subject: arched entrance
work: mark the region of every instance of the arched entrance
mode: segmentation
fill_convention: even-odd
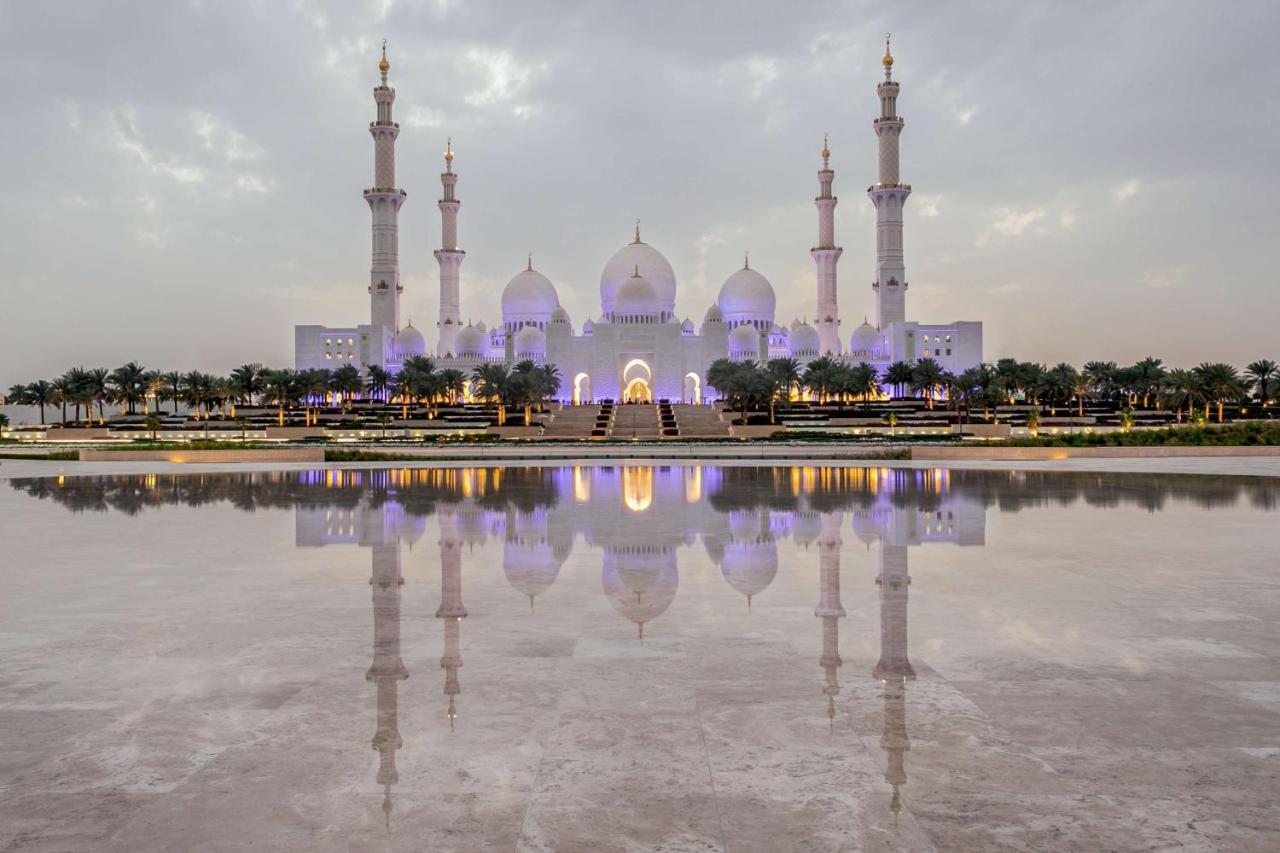
[[[624,391],[624,401],[635,403],[647,403],[652,402],[652,395],[649,384],[645,379],[637,377],[631,380]]]
[[[692,404],[698,404],[702,403],[700,381],[698,375],[692,372],[687,374],[684,380],[684,386],[682,400]]]
[[[592,396],[591,381],[589,375],[585,373],[579,373],[574,379],[572,401],[574,405],[578,405],[592,401]]]
[[[622,398],[624,402],[652,402],[652,370],[643,358],[633,358],[624,365],[621,376]]]

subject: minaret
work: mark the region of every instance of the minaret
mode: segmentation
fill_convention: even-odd
[[[882,727],[881,747],[886,754],[885,780],[892,786],[890,809],[895,819],[902,809],[900,789],[906,782],[905,753],[911,747],[906,724],[906,683],[917,677],[908,655],[907,610],[910,579],[908,572],[908,546],[892,545],[882,538],[880,546],[880,571],[876,581],[879,589],[881,632],[879,660],[873,670],[873,677],[882,682],[884,713]]]
[[[462,541],[458,533],[457,516],[451,513],[442,513],[440,517],[441,603],[436,612],[436,617],[444,620],[444,648],[440,663],[445,672],[444,694],[448,697],[447,715],[451,730],[456,716],[455,698],[461,691],[457,670],[463,665],[460,653],[460,621],[469,614],[462,602],[461,555]]]
[[[459,286],[459,269],[466,253],[457,247],[457,218],[460,202],[455,195],[457,176],[452,170],[453,154],[449,138],[444,157],[446,165],[445,173],[440,174],[444,192],[438,204],[442,218],[442,237],[441,248],[434,252],[440,268],[440,292],[438,330],[439,336],[437,355],[442,358],[454,355],[456,336],[461,326]]]
[[[818,172],[820,192],[815,201],[818,210],[819,244],[810,251],[817,267],[817,304],[818,314],[816,323],[820,344],[820,355],[839,354],[841,350],[837,298],[837,282],[836,267],[843,250],[834,243],[834,211],[838,200],[832,193],[833,170],[829,168],[829,151],[827,138],[824,134],[824,146],[821,153],[824,167]]]
[[[824,671],[824,685],[823,692],[827,697],[827,717],[833,720],[835,715],[834,698],[839,695],[838,668],[843,664],[839,654],[839,619],[847,615],[840,601],[840,551],[842,542],[840,532],[842,512],[823,513],[818,541],[819,557],[819,602],[815,610],[815,616],[820,617],[823,623],[823,641],[819,664]]]
[[[905,299],[906,283],[903,244],[903,207],[911,191],[910,185],[901,183],[899,172],[899,139],[904,123],[895,108],[900,85],[890,78],[894,60],[887,35],[882,63],[885,70],[885,80],[876,87],[882,110],[873,125],[879,141],[879,179],[867,191],[876,211],[876,277],[872,284],[876,297],[877,327],[883,331],[892,323],[905,321]]]
[[[393,538],[391,544],[373,545],[371,586],[374,616],[374,652],[372,664],[366,674],[366,680],[376,684],[376,731],[371,743],[373,749],[379,753],[379,767],[376,780],[384,789],[383,811],[389,826],[392,808],[391,786],[397,782],[396,752],[403,744],[398,728],[398,683],[410,677],[400,655],[401,588],[404,582],[401,572],[400,540]]]
[[[376,121],[370,123],[370,131],[375,143],[375,185],[363,192],[372,212],[372,259],[370,288],[372,325],[380,325],[393,334],[400,329],[399,301],[403,288],[400,282],[398,251],[398,212],[405,200],[407,193],[395,187],[395,143],[399,133],[399,126],[391,117],[396,92],[386,84],[390,65],[386,57],[385,39],[379,64],[381,84],[373,90],[377,113]]]

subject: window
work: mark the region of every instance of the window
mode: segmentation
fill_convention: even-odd
[[[951,347],[946,349],[946,353],[947,357],[952,355],[952,351]]]
[[[952,342],[952,338],[951,334],[946,336],[946,340],[947,344]]]
[[[325,356],[326,359],[332,360],[333,356],[334,355],[330,352],[326,351]]]

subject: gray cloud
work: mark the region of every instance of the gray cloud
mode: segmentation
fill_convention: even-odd
[[[464,314],[493,321],[501,287],[533,250],[536,265],[554,280],[576,324],[598,311],[598,270],[641,217],[646,239],[668,255],[682,284],[677,310],[698,319],[746,250],[779,291],[779,319],[812,314],[817,152],[829,131],[837,177],[842,312],[848,332],[871,308],[872,230],[864,189],[875,174],[874,95],[882,33],[894,30],[904,116],[903,175],[917,189],[906,216],[910,315],[923,320],[985,319],[988,353],[1050,361],[1159,355],[1171,362],[1277,356],[1271,320],[1280,308],[1274,276],[1277,107],[1271,89],[1280,72],[1269,37],[1280,25],[1280,8],[1265,2],[1231,4],[1231,15],[1203,3],[873,3],[253,2],[52,3],[0,5],[0,71],[9,85],[0,152],[7,169],[0,187],[2,383],[48,375],[76,363],[112,365],[134,358],[156,367],[226,369],[245,360],[289,364],[294,322],[346,323],[367,316],[368,211],[359,194],[372,175],[371,98],[378,40],[388,37],[401,122],[399,182],[410,192],[400,223],[407,314],[424,327],[435,317],[440,153],[452,134],[461,175]]]

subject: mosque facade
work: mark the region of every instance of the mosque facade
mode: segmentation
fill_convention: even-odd
[[[638,221],[633,240],[616,251],[604,266],[599,279],[600,312],[577,327],[560,301],[556,286],[529,262],[502,290],[500,322],[463,322],[460,275],[465,253],[458,245],[458,180],[451,143],[446,148],[441,197],[441,247],[434,253],[439,265],[439,312],[433,357],[438,367],[458,369],[467,375],[484,363],[512,364],[525,360],[556,366],[562,379],[559,398],[565,402],[679,400],[698,404],[715,393],[705,387],[706,370],[715,360],[758,361],[787,356],[803,366],[820,356],[870,363],[882,371],[893,362],[932,358],[944,369],[957,373],[982,362],[982,324],[973,320],[931,325],[907,320],[903,209],[912,189],[899,176],[899,140],[904,122],[896,111],[899,84],[892,79],[893,58],[887,40],[883,60],[886,79],[877,86],[881,114],[873,122],[879,145],[879,175],[867,193],[876,210],[875,325],[867,319],[842,341],[836,268],[843,249],[836,244],[834,178],[825,141],[819,178],[817,245],[810,250],[816,266],[815,322],[778,322],[775,288],[748,260],[725,279],[715,302],[704,310],[698,322],[677,312],[677,277],[663,253],[642,240]],[[425,336],[410,323],[401,325],[398,214],[408,195],[396,186],[395,161],[399,126],[392,117],[396,91],[387,82],[389,67],[384,44],[380,65],[381,83],[374,90],[377,118],[369,125],[375,148],[375,185],[363,192],[373,217],[369,323],[337,327],[305,325],[295,326],[295,365],[298,369],[378,366],[396,373],[408,358],[429,354]]]

